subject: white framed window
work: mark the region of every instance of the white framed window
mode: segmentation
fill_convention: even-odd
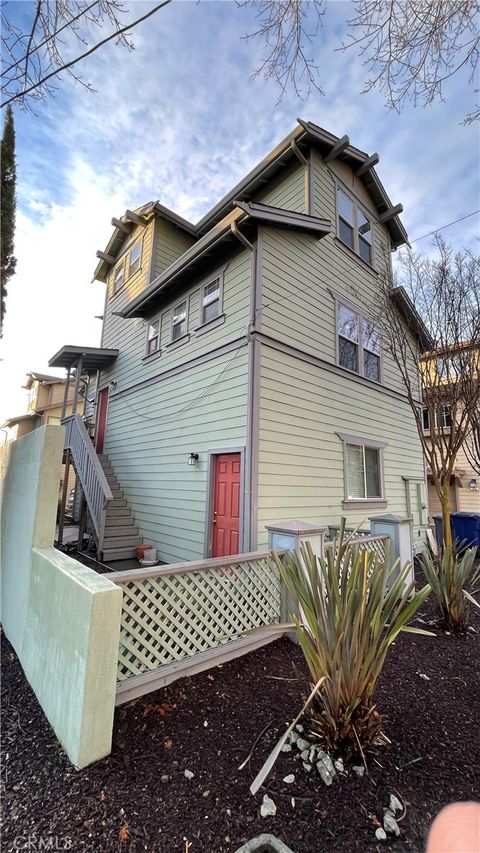
[[[147,331],[147,335],[146,354],[147,356],[160,350],[160,318],[156,318],[148,322]]]
[[[374,506],[385,502],[385,494],[383,464],[383,450],[386,445],[385,443],[350,435],[337,433],[343,443],[344,469],[344,504],[351,505],[357,503],[361,506],[372,502]]]
[[[371,222],[355,199],[349,196],[342,188],[337,187],[338,235],[339,239],[363,259],[363,260],[372,265],[372,248],[373,238]]]
[[[205,324],[219,316],[221,312],[221,281],[220,277],[217,277],[203,286],[201,292],[202,296],[201,301],[201,323]]]
[[[187,328],[188,324],[187,315],[187,298],[179,303],[173,308],[172,323],[172,341],[175,341],[183,337],[187,334]]]
[[[340,366],[376,382],[381,382],[381,341],[379,331],[372,320],[343,302],[337,299],[336,304],[337,344],[337,361]]]
[[[112,295],[114,295],[120,290],[123,285],[124,281],[124,261],[123,261],[115,268],[113,276],[113,282]]]
[[[141,249],[142,245],[140,239],[131,249],[129,253],[129,277],[136,273],[140,269],[141,261]]]
[[[438,410],[434,412],[434,429],[450,429],[452,425],[452,417],[450,404],[444,404]],[[430,412],[428,408],[424,408],[422,413],[423,419],[423,429],[426,431],[430,431],[431,427],[430,420]]]

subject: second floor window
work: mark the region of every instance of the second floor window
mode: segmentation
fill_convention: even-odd
[[[372,264],[372,232],[370,220],[365,215],[359,205],[340,188],[338,190],[338,235],[341,241],[347,245],[369,264]]]
[[[216,278],[216,279],[204,286],[202,293],[202,323],[206,323],[220,315],[220,278]]]
[[[172,341],[178,340],[186,335],[187,329],[187,301],[183,300],[182,302],[177,304],[173,309],[172,332]]]
[[[434,429],[450,429],[452,424],[452,419],[451,408],[449,404],[444,404],[439,410],[434,413]],[[425,408],[423,410],[423,427],[425,431],[429,431],[431,429],[430,418],[430,413],[429,409]]]
[[[115,295],[121,288],[123,284],[124,280],[124,264],[123,262],[114,270],[113,287],[113,295]]]
[[[158,318],[153,320],[148,324],[147,333],[147,355],[155,352],[159,350],[160,342],[160,319]]]
[[[380,337],[379,332],[372,321],[342,303],[337,303],[338,362],[341,366],[377,382],[381,381],[381,362]]]
[[[140,269],[141,261],[141,242],[139,241],[134,245],[130,251],[129,256],[129,276],[131,276],[135,273]]]

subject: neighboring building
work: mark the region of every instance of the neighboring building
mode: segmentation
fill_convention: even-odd
[[[28,372],[24,387],[28,392],[28,413],[7,419],[2,426],[8,430],[7,441],[15,440],[45,424],[60,424],[64,401],[66,380],[64,378],[33,372]],[[71,414],[74,389],[73,379],[69,384],[66,402],[66,414]],[[73,470],[69,474],[68,495],[75,486],[75,474]],[[63,488],[63,474],[62,476],[60,490]]]
[[[379,273],[390,272],[390,251],[407,242],[406,232],[375,171],[378,155],[369,156],[312,123],[301,123],[195,226],[155,202],[112,220],[115,230],[100,258],[93,278],[107,284],[101,348],[65,347],[50,360],[50,367],[76,367],[92,376],[86,399],[91,399],[97,381],[96,446],[113,494],[102,520],[102,499],[91,497],[100,550],[106,560],[130,556],[137,541],[151,542],[166,563],[253,550],[267,544],[266,522],[297,518],[326,526],[337,525],[343,513],[350,527],[381,513],[413,514],[415,539],[421,544],[426,521],[423,454],[411,411],[395,366],[369,316],[369,306],[375,304]],[[79,418],[70,420],[71,442],[88,446]],[[410,314],[409,325],[418,331],[420,351],[429,345],[420,324]],[[90,458],[88,477],[97,461]],[[97,471],[97,494],[102,480]]]

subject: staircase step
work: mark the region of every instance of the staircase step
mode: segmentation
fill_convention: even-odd
[[[111,536],[109,535],[104,537],[103,548],[128,547],[134,547],[139,544],[141,544],[140,541],[141,537],[137,535],[123,535]]]
[[[113,538],[124,537],[130,537],[138,539],[138,528],[132,524],[132,519],[127,519],[129,524],[122,524],[121,519],[117,519],[116,526],[106,526],[104,540],[105,542]]]
[[[117,526],[123,524],[129,524],[133,523],[131,510],[128,506],[115,508],[110,508],[110,505],[107,506],[105,526]]]
[[[123,492],[124,491],[119,488],[114,488],[110,487],[110,489],[112,493],[113,498],[122,498],[124,494]]]
[[[109,501],[108,506],[109,510],[111,508],[118,508],[122,507],[123,508],[127,507],[127,502],[123,497],[122,499],[113,497],[113,499]]]
[[[118,560],[136,558],[135,548],[130,547],[110,548],[104,548],[102,553],[103,555],[103,561],[106,562]]]

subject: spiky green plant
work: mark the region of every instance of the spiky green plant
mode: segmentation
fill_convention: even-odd
[[[453,548],[444,548],[440,558],[434,559],[427,554],[423,555],[421,562],[424,574],[433,591],[445,627],[457,632],[465,632],[468,626],[469,610],[470,603],[478,604],[472,596],[476,583],[480,581],[480,564],[475,564],[476,554],[476,548],[467,549],[462,555],[456,554]]]
[[[344,535],[345,523],[343,519],[338,541],[328,549],[323,560],[314,554],[309,543],[299,551],[272,555],[286,588],[287,603],[314,685],[323,677],[326,678],[311,704],[311,727],[323,737],[329,750],[341,752],[347,756],[357,754],[377,741],[381,733],[381,718],[374,701],[374,693],[389,648],[401,630],[424,634],[431,633],[406,625],[431,592],[428,584],[415,593],[414,583],[406,583],[409,565],[400,570],[397,564],[351,545]]]

